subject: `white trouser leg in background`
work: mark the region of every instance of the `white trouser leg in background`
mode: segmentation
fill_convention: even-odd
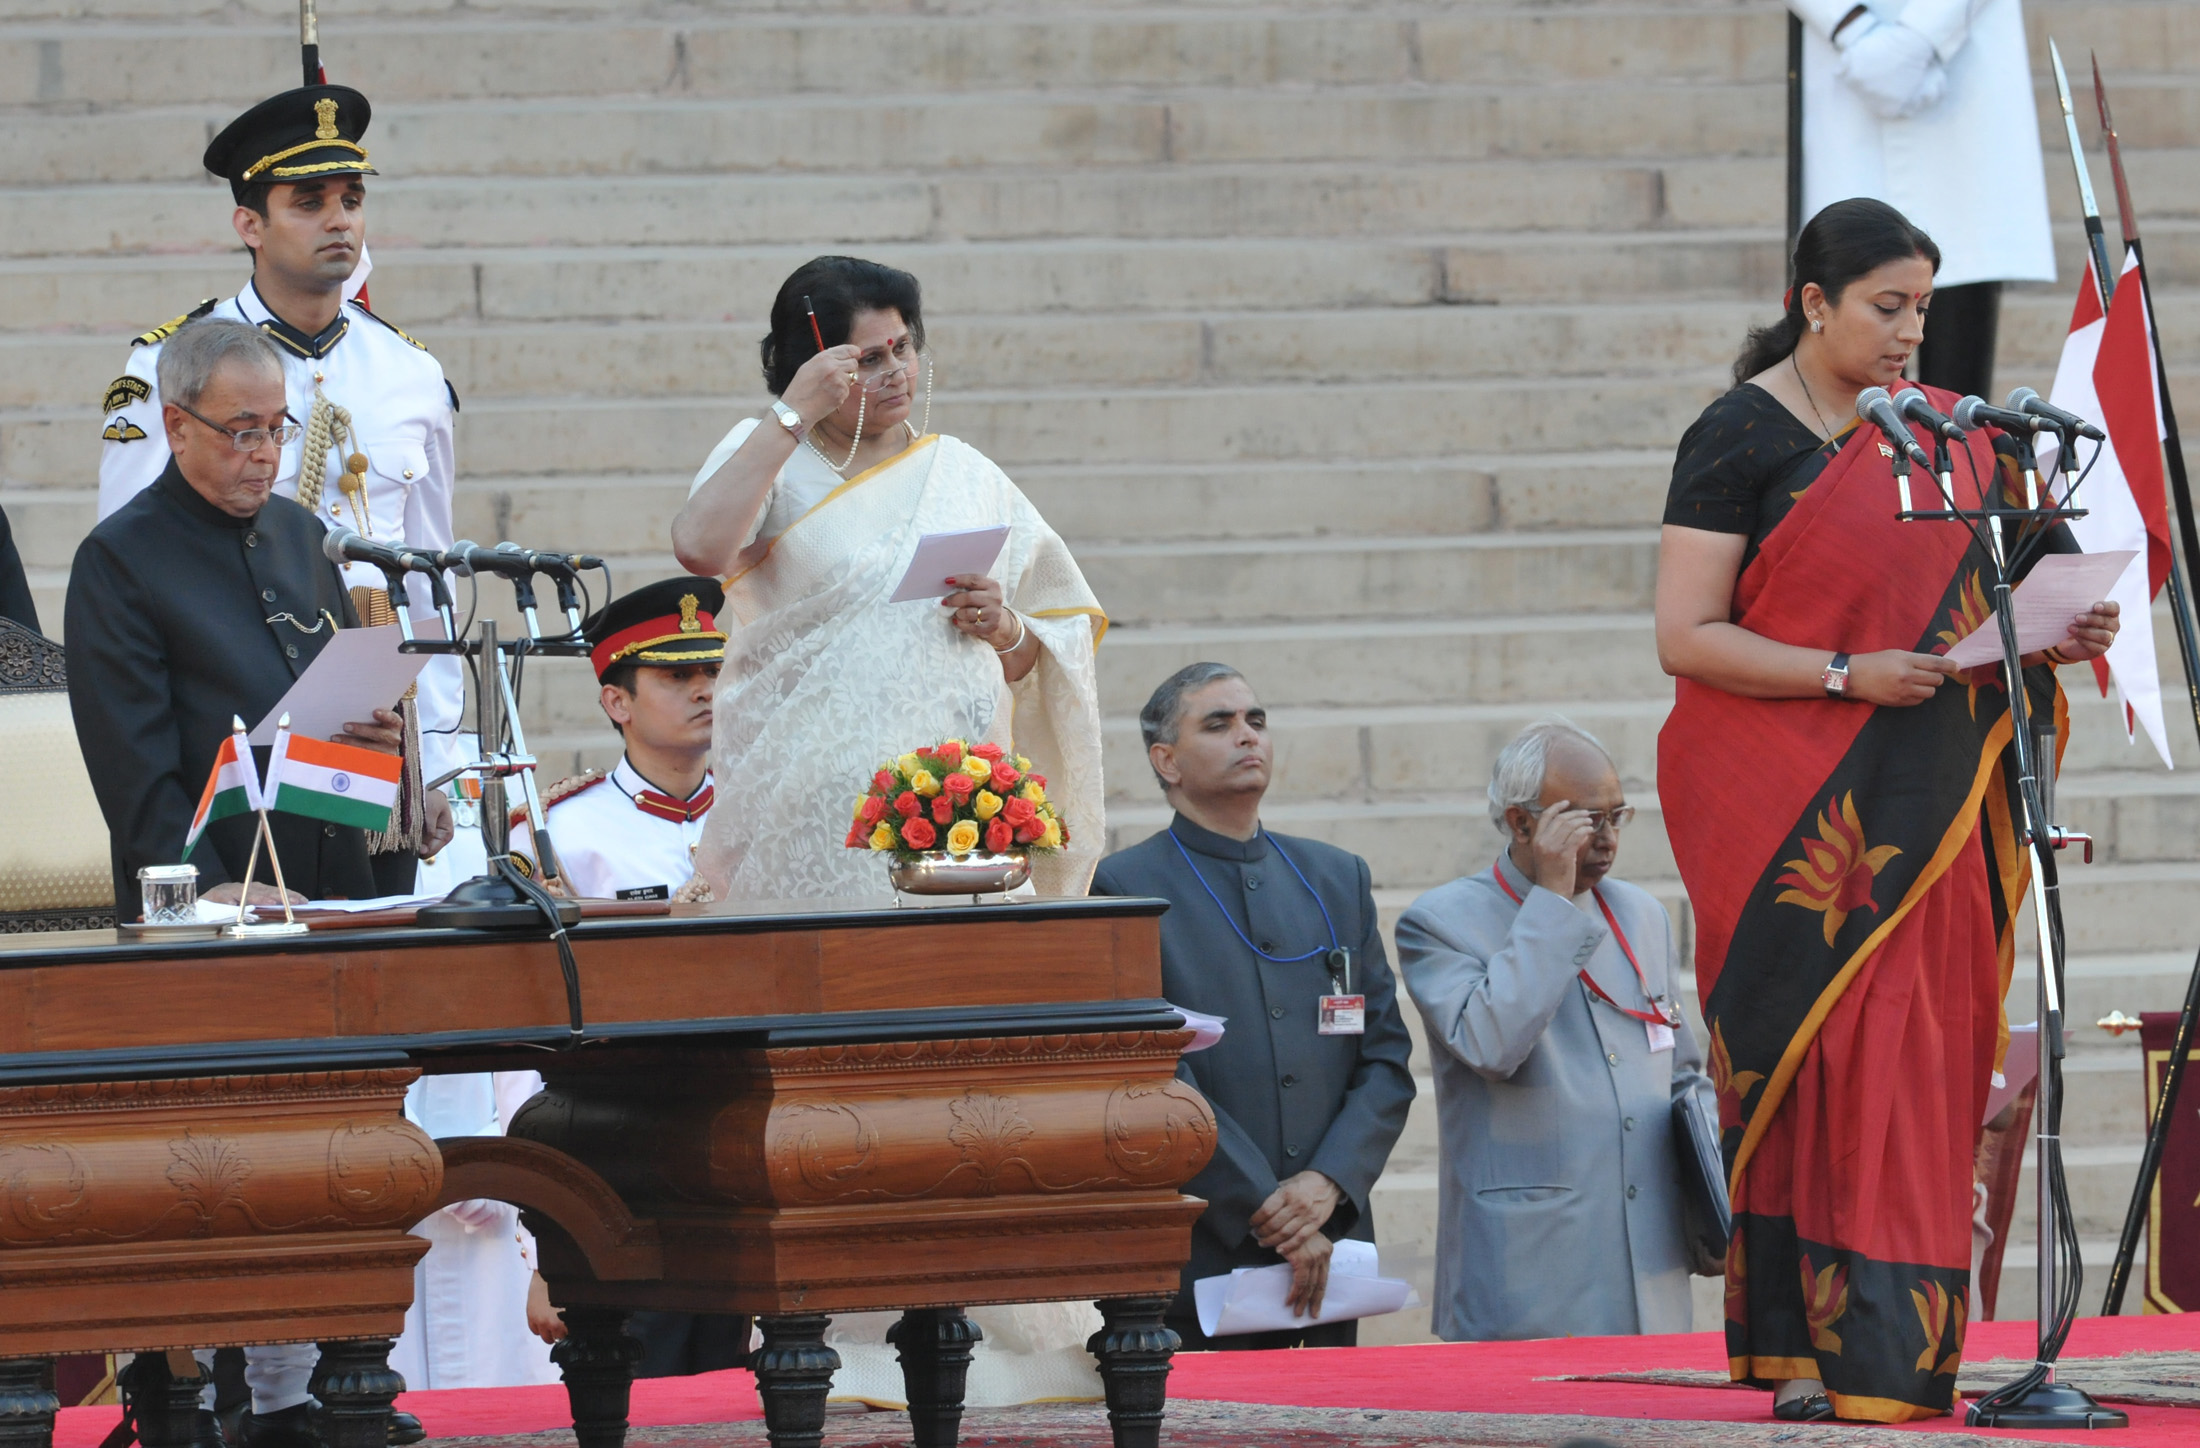
[[[305,1403],[309,1398],[307,1388],[318,1359],[318,1347],[314,1342],[246,1347],[246,1382],[251,1391],[253,1412],[263,1416]]]

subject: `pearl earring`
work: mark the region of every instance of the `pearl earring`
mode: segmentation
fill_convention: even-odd
[[[1811,329],[1813,333],[1822,332],[1823,328],[1823,320],[1813,319],[1810,324]]]

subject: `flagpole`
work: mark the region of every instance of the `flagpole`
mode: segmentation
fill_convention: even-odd
[[[2164,434],[2165,462],[2183,555],[2200,562],[2200,539],[2178,427],[2172,406],[2142,240],[2096,55],[2093,64],[2096,99],[2117,195],[2122,233],[2146,309],[2150,343],[2154,356],[2158,403]],[[2200,954],[2196,956],[2139,1169],[2109,1275],[2103,1315],[2120,1314],[2166,1142],[2168,1126],[2174,1120],[2182,1080],[2200,1012]],[[2179,547],[2169,548],[2170,569],[2167,583],[2196,731],[2200,731],[2200,647],[2196,647],[2194,622]]]
[[[260,816],[260,828],[255,831],[248,859],[248,864],[238,902],[237,917],[232,929],[241,933],[246,927],[247,902],[265,823],[264,814]]]
[[[256,791],[257,826],[250,860],[255,861],[262,839],[266,844],[284,913],[284,922],[248,925],[243,921],[244,909],[240,900],[239,921],[231,928],[231,933],[239,935],[264,936],[303,934],[308,928],[295,920],[268,816],[272,789],[280,783],[277,759],[283,751],[282,744],[289,728],[290,716],[286,711],[278,720],[276,730],[276,748],[271,755],[268,778]],[[243,756],[248,772],[255,769],[248,746]],[[249,862],[245,890],[248,896],[252,866]]]
[[[2079,190],[2089,250],[2104,312],[2111,298],[2116,281],[2116,273],[2111,269],[2103,225],[2085,161],[2066,73],[2054,40],[2050,38],[2048,43],[2057,92]]]

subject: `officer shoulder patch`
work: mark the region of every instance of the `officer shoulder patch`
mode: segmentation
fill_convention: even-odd
[[[592,769],[586,769],[580,774],[559,780],[542,791],[542,801],[546,813],[555,805],[605,781],[610,776]],[[509,825],[514,827],[526,821],[527,816],[524,804],[510,810]]]
[[[145,431],[126,417],[115,417],[108,424],[102,434],[103,440],[121,443],[127,443],[145,439],[147,435]]]
[[[105,391],[103,399],[103,414],[112,414],[135,402],[142,402],[149,398],[151,389],[149,383],[135,376],[125,375],[114,380]]]
[[[185,324],[208,314],[219,302],[219,298],[208,298],[194,309],[134,338],[131,346],[153,345],[163,342]]]
[[[428,349],[401,329],[374,313],[364,304],[353,298],[350,304],[363,314],[384,326],[412,346],[424,352]]]

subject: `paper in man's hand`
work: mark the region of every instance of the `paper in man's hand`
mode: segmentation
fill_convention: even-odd
[[[345,723],[372,721],[375,709],[393,709],[432,656],[400,653],[401,631],[396,625],[339,630],[279,701],[252,730],[249,739],[255,745],[273,745],[277,721],[288,712],[293,735],[321,740],[343,734]],[[432,631],[423,625],[416,630],[424,638]],[[431,629],[440,638],[439,621]]]
[[[2055,646],[2067,638],[2072,620],[2109,596],[2110,590],[2137,554],[2133,549],[2084,554],[2047,554],[2038,558],[2027,577],[2013,589],[2011,604],[2020,654],[2029,654]],[[1992,612],[1977,630],[1956,643],[1944,656],[1965,670],[1995,663],[2002,659],[2000,624]]]
[[[888,602],[943,598],[956,590],[944,581],[951,576],[984,575],[996,564],[1010,529],[1004,524],[991,527],[926,535],[920,539],[909,567]]]

